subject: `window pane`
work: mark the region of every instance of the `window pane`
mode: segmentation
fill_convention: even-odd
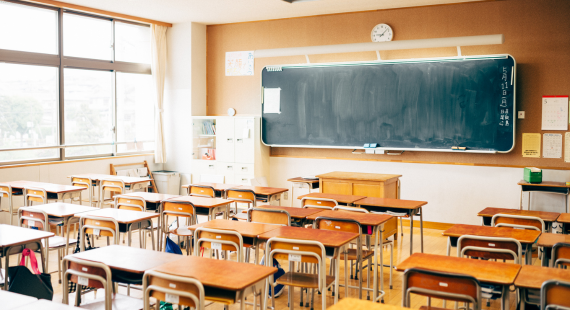
[[[69,56],[105,60],[112,60],[112,21],[88,17],[72,14],[64,14],[63,22],[64,40],[64,55]]]
[[[118,152],[129,152],[153,150],[155,144],[142,141],[154,141],[154,95],[152,89],[152,79],[151,75],[123,73],[117,72],[117,142],[129,142],[126,144],[118,144]]]
[[[113,92],[113,73],[108,71],[100,71],[73,69],[64,69],[64,77],[65,141],[67,145],[74,144],[109,143],[113,143],[113,132],[112,134],[113,118],[112,100]],[[66,157],[99,154],[108,154],[112,153],[112,145],[104,146],[93,146],[73,148],[66,149]]]
[[[0,63],[0,149],[40,146],[49,146],[58,145],[58,68],[48,67]],[[33,159],[58,157],[58,149],[45,149],[41,150],[35,150],[0,152],[0,161],[19,161]]]
[[[150,63],[150,27],[146,26],[140,26],[126,23],[116,22],[115,25],[115,41],[116,47],[115,56],[117,61],[144,63]]]
[[[52,54],[57,54],[57,44],[58,40],[57,29],[57,11],[33,7],[24,5],[5,2],[0,1],[0,49],[6,49],[22,51]]]

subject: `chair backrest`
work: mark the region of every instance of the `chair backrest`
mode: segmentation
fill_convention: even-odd
[[[301,206],[304,208],[309,208],[326,209],[331,210],[339,204],[334,199],[322,198],[307,197],[303,197],[301,200]]]
[[[355,212],[366,213],[370,213],[367,209],[355,207],[341,206],[335,206],[337,207],[333,207],[333,211],[344,211]]]
[[[566,267],[570,266],[570,243],[565,243],[561,242],[555,244],[552,249],[551,255],[552,261],[552,267]]]
[[[100,181],[100,185],[101,191],[105,191],[123,194],[125,189],[125,184],[122,180],[118,179],[101,179]]]
[[[136,211],[146,211],[146,202],[142,197],[126,196],[118,195],[113,198],[115,199],[114,206],[115,208],[120,209]]]
[[[158,272],[153,270],[149,270],[144,273],[143,280],[143,288],[144,310],[150,309],[150,296],[160,301],[167,302],[181,306],[194,308],[198,310],[204,310],[205,298],[205,290],[201,282],[193,278],[184,277]]]
[[[460,257],[467,256],[488,259],[493,259],[514,260],[514,263],[518,264],[522,264],[522,245],[518,240],[511,238],[507,238],[467,235],[463,235],[458,239],[457,248],[457,256]]]
[[[32,204],[32,202],[39,202],[43,204],[47,204],[47,193],[44,189],[40,188],[27,187],[29,188],[24,188],[24,203],[27,207],[28,206]]]
[[[105,264],[98,262],[88,261],[71,256],[67,256],[63,258],[64,273],[63,276],[63,303],[68,305],[69,292],[68,281],[89,287],[105,289],[105,309],[112,309],[112,276],[110,268]]]
[[[540,309],[544,310],[555,309],[566,310],[570,309],[570,281],[547,280],[542,284],[541,289],[540,297],[541,303]]]
[[[230,230],[213,229],[200,227],[195,230],[194,235],[194,255],[199,256],[200,247],[208,248],[212,250],[236,251],[237,253],[238,262],[243,262],[243,238],[238,232]]]
[[[316,263],[318,267],[319,285],[319,290],[322,291],[326,283],[326,254],[324,245],[318,241],[308,240],[290,239],[274,237],[268,240],[266,244],[266,254],[265,265],[269,267],[273,265],[273,259],[282,260],[286,260],[292,262]],[[273,279],[273,275],[270,276],[271,284]]]
[[[12,187],[9,185],[0,183],[0,198],[9,198],[9,200],[11,200],[12,194]]]
[[[84,251],[85,249],[85,234],[91,234],[99,236],[112,237],[114,244],[118,244],[119,232],[119,225],[117,221],[113,218],[101,217],[86,215],[82,215],[80,219],[80,238],[81,250]]]
[[[403,277],[403,284],[402,291],[403,293],[402,306],[406,307],[410,307],[410,294],[413,293],[428,297],[437,298],[454,301],[472,303],[474,310],[481,310],[481,290],[479,281],[473,277],[466,275],[432,271],[416,268],[410,268],[405,271]]]
[[[541,232],[545,232],[546,227],[544,221],[538,217],[508,214],[495,214],[492,218],[491,222],[491,226],[500,227],[507,227],[527,229],[533,230],[537,230]]]
[[[360,223],[354,220],[350,219],[343,219],[331,217],[319,216],[313,221],[313,228],[316,229],[338,231],[351,232],[353,233],[362,234],[362,229]]]
[[[241,202],[246,203],[251,203],[255,208],[256,199],[255,192],[251,190],[234,188],[232,189],[228,189],[226,193],[227,193],[227,199]]]
[[[74,176],[72,176],[70,177],[71,181],[71,185],[74,186],[88,188],[90,188],[92,181],[90,178]]]
[[[214,188],[210,186],[196,185],[190,185],[187,189],[188,196],[197,196],[202,197],[215,198],[215,192]]]
[[[49,231],[49,225],[47,224],[49,218],[46,212],[42,210],[36,209],[32,207],[23,207],[18,209],[18,221],[19,226],[26,225],[30,228],[33,227],[37,228],[41,230]]]
[[[275,224],[279,225],[290,226],[291,220],[290,214],[286,210],[273,209],[255,208],[251,208],[247,210],[248,217],[248,222],[262,223],[269,224]]]
[[[194,205],[190,202],[177,202],[163,201],[163,210],[161,216],[161,223],[168,223],[168,216],[172,216],[185,218],[189,220],[189,225],[194,225],[196,222],[196,210]],[[163,232],[169,234],[169,229],[168,225],[162,225]],[[177,227],[180,227],[180,221],[176,221]]]

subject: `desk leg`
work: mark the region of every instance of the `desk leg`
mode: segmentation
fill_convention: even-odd
[[[348,255],[348,245],[347,243],[344,247],[344,263],[345,269],[344,267],[345,286],[345,298],[347,298],[349,297],[349,293],[348,274],[348,266],[349,268],[347,257]],[[351,268],[353,267],[351,266],[349,267]]]
[[[127,224],[128,226],[127,232],[128,236],[128,245],[130,248],[131,244],[131,240],[132,236],[131,229],[132,225],[131,224]]]
[[[294,184],[296,183],[292,182],[291,183],[291,196],[289,200],[290,200],[290,207],[293,207],[294,190]]]
[[[253,243],[255,250],[254,260],[254,264],[257,265],[259,261],[259,241],[258,239],[254,237],[253,239]],[[249,263],[248,261],[247,263]]]
[[[421,253],[425,252],[424,251],[423,244],[424,239],[423,236],[423,214],[422,207],[419,208],[420,214],[420,229],[421,241],[420,239],[421,245]]]
[[[162,230],[162,218],[161,214],[162,214],[163,203],[161,201],[158,205],[158,209],[159,215],[157,225],[157,251],[160,252],[162,251],[162,238],[161,234]]]
[[[413,214],[414,213],[410,212],[410,257],[413,253]]]
[[[9,261],[9,257],[8,252],[9,254],[9,249],[5,249],[5,251],[4,256],[5,254],[4,263],[5,268],[4,279],[4,290],[7,291],[8,289],[8,277]]]
[[[335,274],[335,284],[334,293],[335,291],[334,300],[334,304],[338,303],[339,292],[339,288],[340,280],[339,281],[340,275],[340,256],[341,248],[337,248],[336,250],[335,248],[336,256],[336,261],[334,270]],[[322,294],[325,294],[327,290],[323,290]],[[332,264],[332,260],[331,258],[331,262]]]
[[[502,287],[502,291],[501,306],[501,310],[508,310],[509,308],[509,298],[510,298],[509,294],[510,292],[509,287],[510,286],[506,285]]]
[[[522,204],[523,196],[523,192],[522,187],[521,185],[520,200],[520,208],[518,209],[522,210],[523,208]]]

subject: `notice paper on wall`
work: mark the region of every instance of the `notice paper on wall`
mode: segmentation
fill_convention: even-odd
[[[540,158],[541,138],[541,133],[523,133],[522,142],[522,156],[527,157]]]
[[[253,51],[238,51],[236,52],[226,52],[226,65],[225,63],[226,76],[239,76],[254,75],[253,68],[254,70],[254,56]]]
[[[263,113],[267,114],[268,113],[281,113],[280,108],[280,96],[281,88],[264,88],[263,95]]]
[[[564,161],[566,162],[570,162],[570,132],[566,132],[565,134],[564,149],[565,147],[564,154]]]
[[[562,158],[562,134],[544,134],[543,143],[543,158]]]
[[[569,97],[567,96],[543,96],[542,101],[542,130],[568,130],[568,126],[569,110],[568,111]]]

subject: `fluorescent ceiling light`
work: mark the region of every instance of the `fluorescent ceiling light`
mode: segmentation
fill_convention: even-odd
[[[504,44],[504,34],[489,35],[471,36],[441,38],[408,40],[404,40],[384,42],[355,43],[351,44],[326,45],[316,46],[299,47],[272,49],[255,50],[254,55],[255,58],[277,57],[288,56],[309,55],[320,54],[343,53],[371,51],[392,50],[398,50],[428,48],[450,47],[463,46]]]

